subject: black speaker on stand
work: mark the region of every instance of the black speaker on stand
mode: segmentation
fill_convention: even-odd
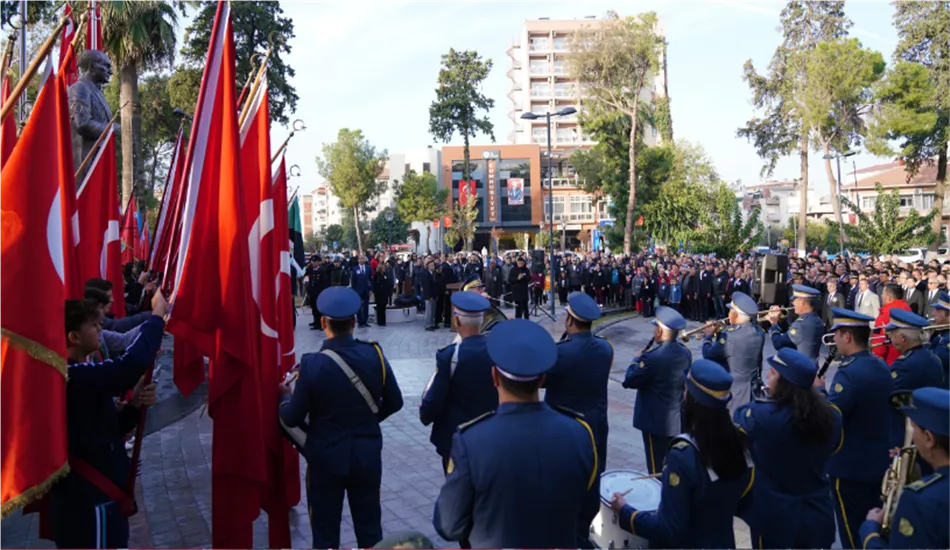
[[[759,302],[765,305],[777,305],[784,306],[788,304],[788,287],[787,283],[788,259],[786,255],[767,254],[757,261],[757,278],[756,285]]]
[[[544,268],[544,262],[546,254],[544,250],[539,249],[535,249],[531,251],[531,271],[534,273],[539,273],[543,272]]]

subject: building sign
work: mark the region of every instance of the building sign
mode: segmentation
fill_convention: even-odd
[[[487,150],[482,152],[482,160],[500,160],[500,150]]]
[[[508,204],[512,206],[520,205],[524,205],[524,182],[523,178],[510,178],[507,180],[508,194]]]
[[[476,180],[459,180],[459,189],[458,204],[461,206],[466,206],[468,199],[470,196],[474,201],[476,194]]]
[[[487,192],[488,214],[488,222],[492,223],[498,221],[497,187],[497,169],[495,160],[488,160],[487,165]]]

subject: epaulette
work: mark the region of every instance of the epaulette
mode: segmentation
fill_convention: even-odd
[[[494,415],[496,411],[492,410],[481,415],[469,421],[459,425],[458,427],[459,433],[478,423]]]
[[[380,345],[377,343],[379,342],[369,340],[365,340],[355,339],[355,341],[361,343],[376,346]]]
[[[839,368],[844,367],[848,365],[854,361],[854,356],[850,356],[846,358],[845,358],[839,362]]]
[[[672,447],[673,448],[677,449],[682,450],[690,446],[690,443],[684,440],[677,440],[673,442]]]
[[[563,339],[557,341],[556,344],[557,345],[561,345],[559,344],[570,342],[571,340],[570,335],[566,335]]]
[[[742,326],[738,324],[735,325],[730,325],[725,328],[725,331],[729,332],[737,330]]]
[[[903,353],[894,361],[898,360],[902,360],[905,359],[910,356],[912,350],[910,350],[908,351]]]
[[[942,478],[942,474],[938,473],[933,473],[933,474],[923,479],[917,481],[906,486],[906,489],[912,490],[918,492],[924,488],[932,484]]]
[[[569,408],[554,404],[552,408],[564,414],[577,418],[584,419],[584,415],[581,413],[573,410]]]

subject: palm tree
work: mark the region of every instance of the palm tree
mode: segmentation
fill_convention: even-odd
[[[171,3],[151,0],[135,1],[103,1],[102,7],[104,51],[111,57],[119,75],[119,103],[121,107],[122,189],[122,205],[127,204],[133,188],[141,189],[144,175],[144,165],[141,130],[142,122],[139,99],[138,80],[140,71],[165,63],[172,64],[176,48],[177,14]]]

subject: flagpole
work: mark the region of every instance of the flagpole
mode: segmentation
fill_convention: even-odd
[[[250,68],[248,76],[239,96],[237,103],[240,105],[244,102],[248,89],[252,82],[252,80],[257,71],[255,69],[254,59],[260,54],[255,53],[250,56]]]
[[[128,101],[120,107],[113,116],[102,132],[93,146],[76,171],[74,177],[78,179],[80,175],[87,167],[97,153],[105,138],[112,126],[121,112],[121,110],[130,102]]]
[[[252,87],[245,103],[240,112],[238,123],[239,128],[243,126],[245,120],[249,114],[250,104],[254,97],[266,73],[267,65],[270,56],[273,50],[273,37],[274,31],[268,36],[268,42],[269,46],[262,59],[259,67]]]
[[[0,122],[6,119],[14,105],[26,89],[33,77],[36,73],[42,60],[48,55],[61,31],[66,24],[68,19],[67,17],[63,17],[40,48],[38,53],[29,66],[21,75],[14,90],[13,90],[0,111]],[[26,56],[21,51],[21,60]]]
[[[8,36],[8,40],[4,48],[2,58],[0,58],[0,77],[6,78],[7,74],[13,54],[13,49],[16,38],[16,34],[12,33]]]
[[[285,149],[287,147],[290,140],[294,136],[297,131],[302,131],[307,129],[304,123],[301,119],[296,119],[292,124],[292,129],[290,133],[281,145],[273,156],[271,161],[272,165]],[[299,128],[297,127],[298,123],[301,124]]]
[[[26,0],[21,0],[19,3],[20,16],[19,41],[19,65],[18,67],[21,81],[27,65],[27,33],[26,29],[27,21],[27,4]],[[19,101],[18,112],[18,124],[25,124],[25,98]],[[2,119],[7,118],[3,115]],[[64,20],[63,26],[66,24]]]

